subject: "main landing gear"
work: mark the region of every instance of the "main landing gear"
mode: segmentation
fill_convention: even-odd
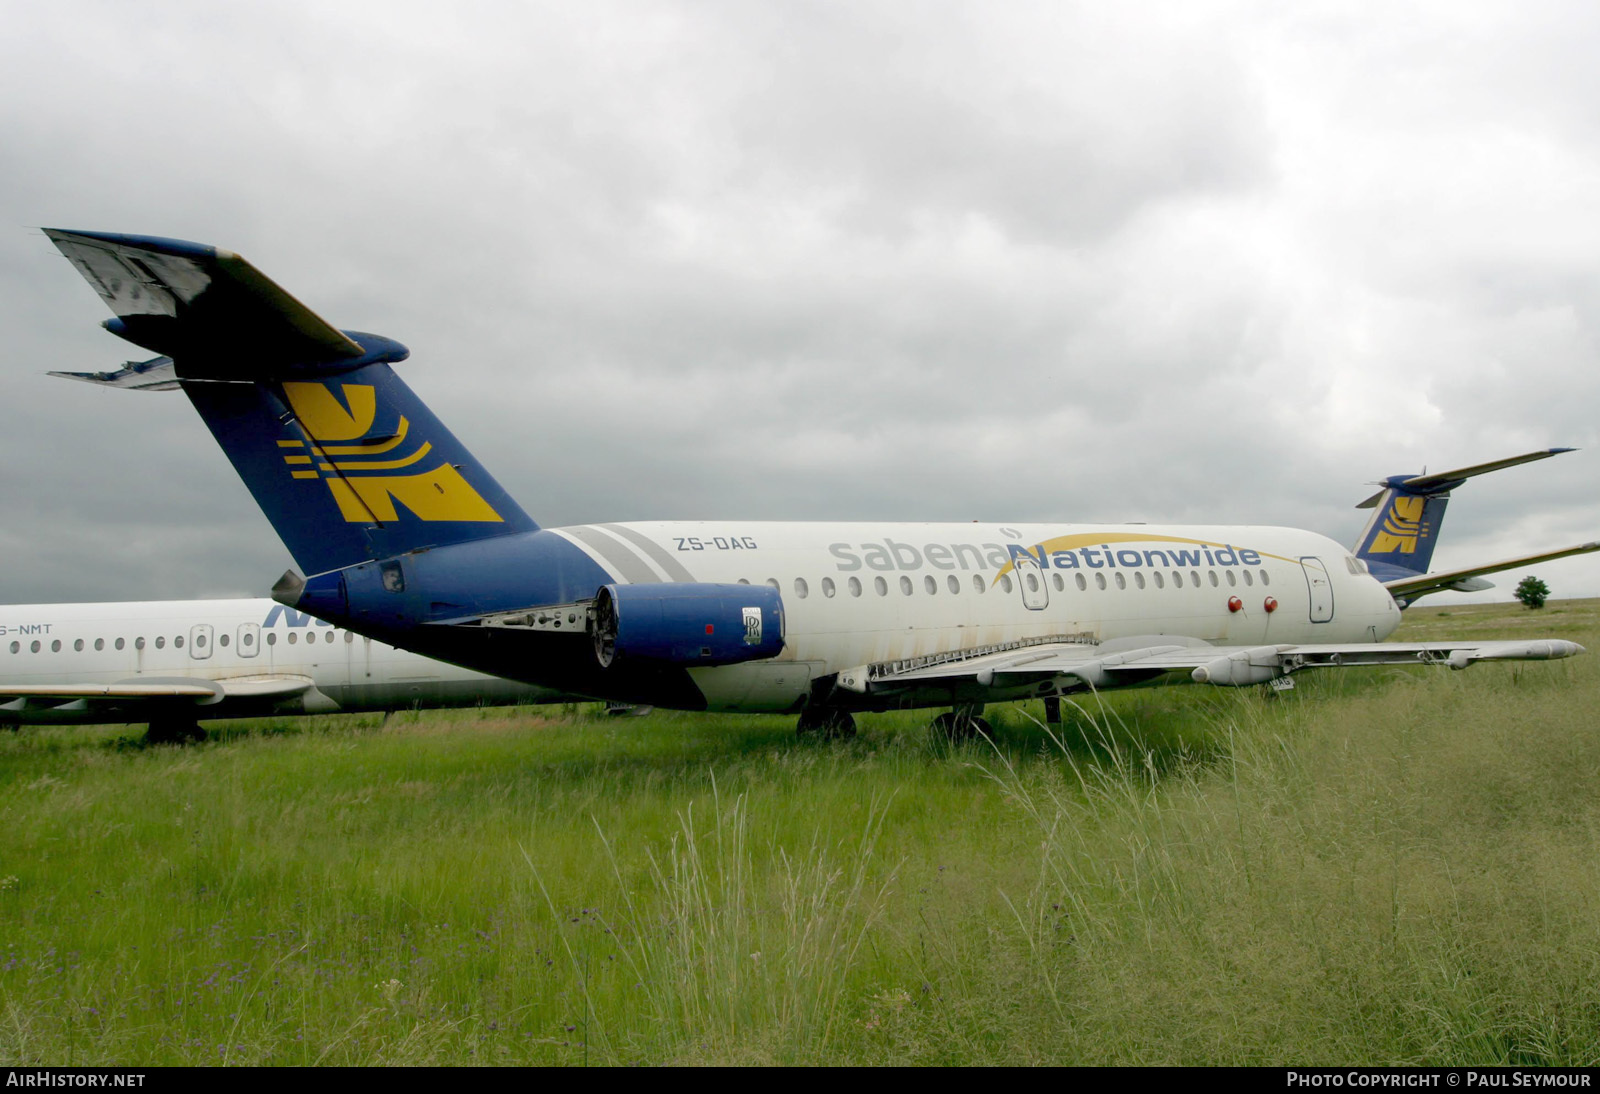
[[[206,739],[206,733],[194,718],[168,717],[152,720],[149,724],[145,738],[147,744],[180,744],[197,743]]]
[[[829,740],[841,740],[855,737],[857,732],[854,720],[850,713],[837,707],[819,706],[809,706],[801,712],[797,726],[797,734],[802,737],[816,733]]]
[[[979,706],[963,707],[941,714],[934,719],[930,727],[933,735],[938,740],[954,743],[971,740],[980,734],[986,737],[992,736],[992,727],[981,715],[983,707]]]

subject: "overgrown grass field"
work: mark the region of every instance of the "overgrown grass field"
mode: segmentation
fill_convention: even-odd
[[[1091,698],[1052,733],[1037,707],[991,708],[993,743],[933,744],[918,713],[868,716],[848,744],[796,739],[792,718],[674,715],[609,718],[593,708],[500,709],[226,724],[203,747],[145,747],[141,727],[0,732],[0,1061],[7,1064],[892,1063],[1597,1063],[1600,1046],[1600,602],[1564,602],[1531,613],[1517,606],[1414,608],[1398,637],[1547,634],[1579,640],[1596,653],[1557,663],[1301,674],[1291,694],[1181,686]]]

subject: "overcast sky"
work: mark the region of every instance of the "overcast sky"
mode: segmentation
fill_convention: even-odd
[[[677,517],[1245,522],[1300,525],[1352,543],[1370,480],[1567,444],[1585,451],[1474,481],[1455,493],[1436,569],[1600,538],[1600,8],[1584,3],[981,3],[193,3],[0,2],[0,311],[6,336],[0,356],[0,603],[264,594],[291,560],[183,396],[102,391],[45,377],[46,369],[103,369],[143,354],[99,329],[105,306],[35,228],[47,226],[174,236],[233,248],[337,326],[386,334],[413,348],[401,374],[541,524]],[[1600,595],[1600,563],[1594,556],[1538,567],[1556,595]]]

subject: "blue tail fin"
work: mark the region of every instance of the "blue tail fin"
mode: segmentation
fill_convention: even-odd
[[[380,337],[334,329],[236,255],[212,247],[170,240],[92,233],[46,232],[118,315],[105,326],[121,337],[172,358],[172,371],[302,569],[310,575],[418,549],[538,529],[536,525],[389,367],[409,355],[403,345]],[[166,386],[129,382],[128,370],[141,370],[140,381],[153,377],[152,361],[115,373],[73,374],[73,378],[114,386]]]
[[[1477,475],[1574,451],[1570,448],[1554,448],[1436,474],[1395,475],[1377,484],[1384,488],[1357,506],[1376,510],[1359,538],[1354,552],[1382,580],[1427,573],[1451,491]]]

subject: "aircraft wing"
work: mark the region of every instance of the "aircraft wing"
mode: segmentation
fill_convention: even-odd
[[[292,698],[312,689],[314,682],[310,677],[287,675],[260,675],[213,680],[187,677],[163,678],[140,677],[111,684],[56,683],[0,687],[0,719],[49,712],[68,714],[91,709],[129,711],[136,719],[139,713],[156,707],[189,706],[211,706],[229,699],[272,700]]]
[[[1383,582],[1385,587],[1397,601],[1411,601],[1429,593],[1460,587],[1464,591],[1475,591],[1492,586],[1488,583],[1474,583],[1470,580],[1481,575],[1503,571],[1579,554],[1600,550],[1600,540],[1560,550],[1517,557],[1477,566],[1395,579]]]
[[[1219,646],[1177,636],[1149,636],[1094,645],[1077,642],[1045,642],[958,659],[927,658],[865,666],[839,674],[838,686],[861,694],[886,695],[922,689],[948,689],[999,701],[1087,688],[1107,688],[1148,681],[1169,673],[1185,673],[1195,682],[1229,687],[1265,683],[1303,669],[1408,664],[1441,664],[1457,670],[1483,660],[1543,660],[1565,658],[1585,651],[1581,645],[1564,640],[1317,644]]]

